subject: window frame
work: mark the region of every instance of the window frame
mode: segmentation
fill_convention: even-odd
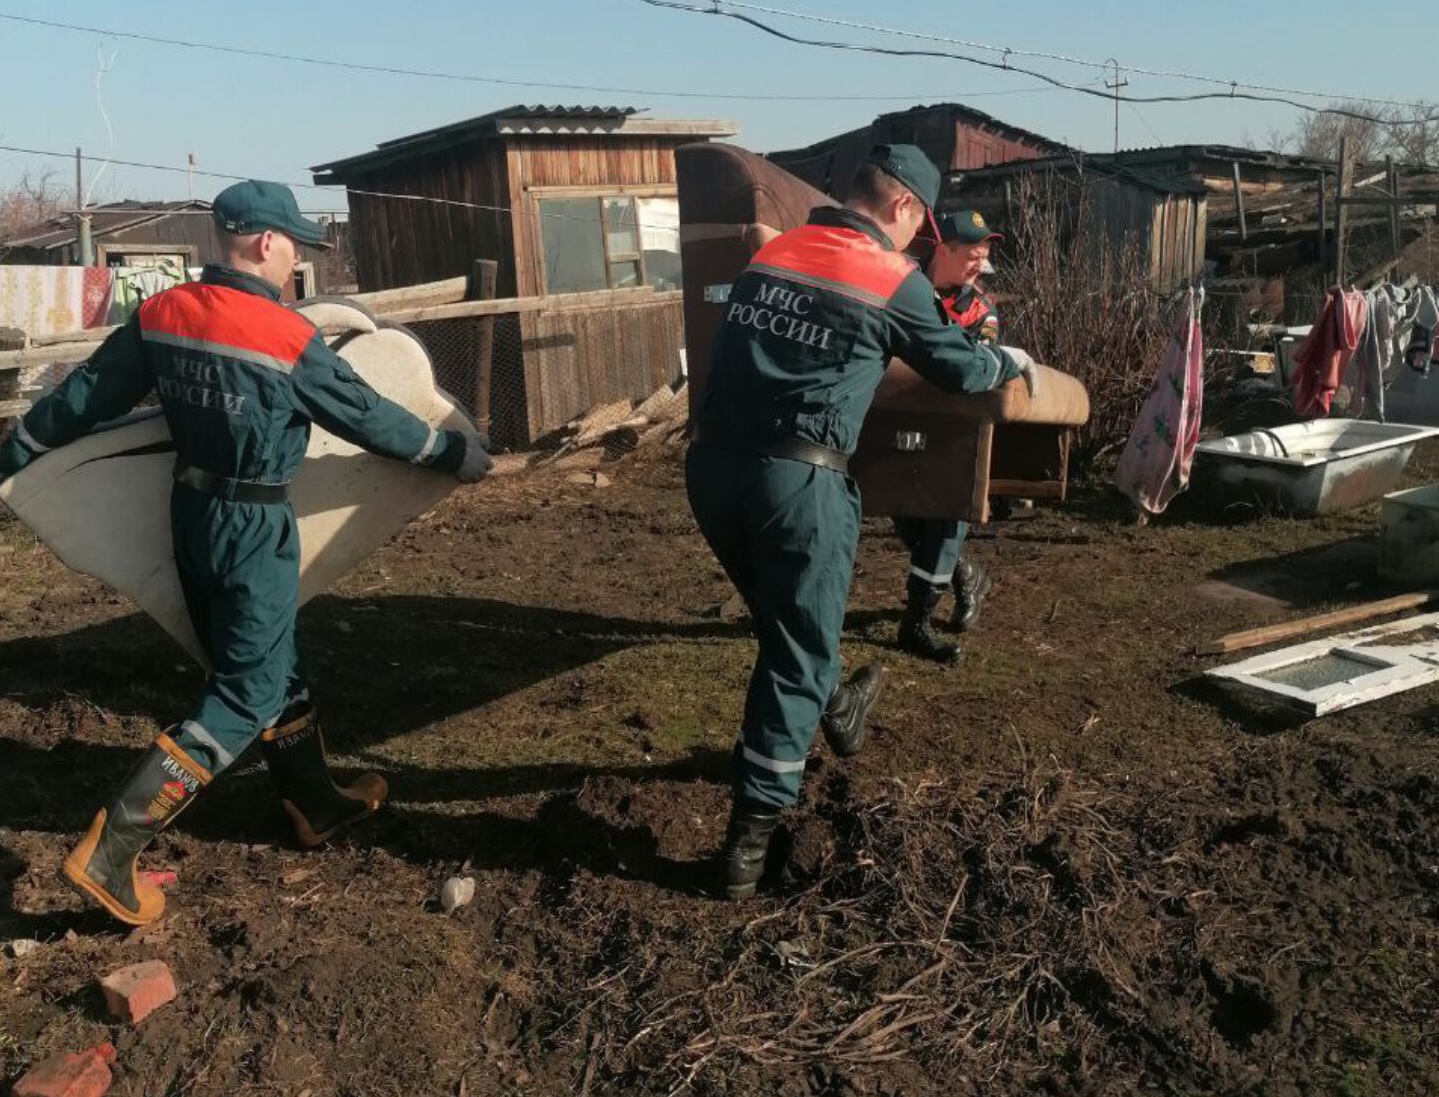
[[[591,199],[595,202],[599,217],[606,283],[605,290],[643,289],[648,286],[648,271],[643,252],[643,237],[638,200],[644,198],[678,198],[676,185],[655,184],[651,185],[568,186],[530,187],[527,191],[535,234],[533,253],[538,275],[539,296],[551,296],[545,257],[544,224],[541,209],[542,201]],[[609,234],[610,219],[606,207],[607,199],[629,199],[634,213],[634,232],[638,250],[633,253],[611,253]],[[638,268],[638,285],[634,287],[616,286],[614,272],[615,263],[634,263]]]

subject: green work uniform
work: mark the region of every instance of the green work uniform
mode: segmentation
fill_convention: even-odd
[[[968,523],[959,520],[918,518],[901,516],[894,519],[894,530],[910,551],[910,577],[934,587],[943,587],[952,582],[968,531]],[[998,343],[999,319],[992,302],[977,286],[962,286],[957,293],[942,300],[945,315],[978,342]]]
[[[1004,351],[978,345],[939,313],[932,284],[871,220],[852,210],[825,207],[812,211],[808,224],[768,242],[734,283],[714,345],[711,372],[696,418],[695,439],[687,455],[687,490],[701,532],[750,608],[759,645],[736,749],[735,795],[756,804],[782,807],[796,800],[810,744],[840,674],[839,643],[860,525],[860,493],[843,469],[889,358],[899,356],[945,391],[987,391],[1019,374]]]
[[[146,300],[132,319],[108,338],[93,357],[25,416],[0,451],[0,480],[19,470],[40,454],[73,441],[101,422],[122,416],[156,390],[178,455],[171,501],[171,529],[177,569],[189,616],[212,667],[202,697],[174,737],[180,748],[217,774],[290,706],[308,696],[295,639],[300,550],[296,517],[283,492],[305,455],[312,423],[374,453],[455,471],[463,460],[466,440],[460,432],[438,431],[374,391],[328,346],[312,322],[281,305],[277,288],[249,274],[212,264],[197,283],[183,284]]]

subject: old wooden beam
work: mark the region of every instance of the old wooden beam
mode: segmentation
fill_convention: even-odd
[[[1395,204],[1388,208],[1390,226],[1391,246],[1395,256],[1401,251],[1400,214],[1399,206]],[[1399,187],[1397,170],[1392,154],[1385,157],[1386,171],[1386,181],[1390,198],[1397,201],[1399,197]]]
[[[1279,642],[1310,633],[1348,625],[1425,606],[1439,597],[1435,592],[1416,592],[1284,623],[1227,634],[1196,649],[1196,654],[1202,656],[1224,654]]]
[[[1237,160],[1232,165],[1234,195],[1239,226],[1240,240],[1246,240],[1248,236],[1241,180],[1240,166]]]
[[[1345,278],[1346,270],[1346,257],[1347,205],[1345,201],[1351,195],[1354,167],[1354,163],[1350,156],[1349,144],[1347,136],[1341,136],[1339,170],[1336,181],[1335,235],[1336,239],[1336,283],[1342,286]]]
[[[495,317],[488,317],[481,320],[477,349],[477,388],[473,412],[481,430],[489,432],[491,422],[491,394]],[[470,293],[474,300],[495,300],[497,284],[498,262],[493,260],[476,260],[472,271]]]
[[[377,314],[398,310],[457,303],[465,300],[470,284],[470,275],[465,275],[454,278],[379,291],[349,295],[351,299]]]

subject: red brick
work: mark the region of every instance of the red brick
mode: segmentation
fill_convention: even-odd
[[[163,961],[146,961],[117,970],[100,981],[108,1007],[113,1016],[132,1025],[138,1024],[153,1010],[173,1000],[177,993],[171,972]]]
[[[35,1066],[15,1084],[11,1091],[13,1097],[100,1097],[108,1091],[112,1083],[112,1075],[108,1064],[114,1062],[115,1054],[112,1044],[105,1043],[79,1054],[63,1053],[45,1060]]]

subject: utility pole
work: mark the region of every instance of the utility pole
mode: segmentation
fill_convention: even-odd
[[[1128,81],[1122,79],[1119,64],[1116,59],[1110,58],[1104,64],[1114,66],[1114,77],[1113,81],[1106,80],[1105,87],[1114,91],[1114,153],[1119,152],[1119,131],[1120,89],[1128,85]]]
[[[193,191],[193,175],[196,162],[193,151],[187,154],[187,197],[192,201],[194,196]]]
[[[78,222],[78,261],[81,266],[91,266],[94,261],[90,214],[85,213],[82,168],[83,158],[81,147],[75,149],[76,207]]]

